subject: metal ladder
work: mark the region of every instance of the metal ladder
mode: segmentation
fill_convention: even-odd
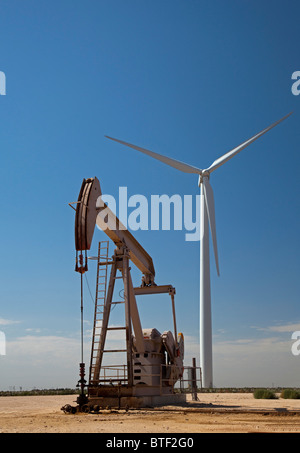
[[[108,258],[109,241],[103,241],[99,242],[98,249],[97,274],[96,284],[95,307],[94,321],[92,343],[89,381],[91,382],[94,378],[95,364],[97,357],[99,353],[100,337],[102,328],[103,320],[103,316],[105,304],[107,288],[107,280]]]
[[[120,304],[125,304],[125,299],[121,300],[113,301],[114,290],[116,280],[120,279],[124,280],[123,271],[123,258],[120,265],[119,255],[115,253],[111,261],[108,261],[108,240],[99,244],[96,293],[94,324],[92,346],[89,385],[91,386],[106,382],[106,378],[100,378],[101,370],[105,372],[105,368],[110,368],[119,367],[116,365],[111,365],[107,367],[102,367],[103,353],[128,353],[128,346],[124,349],[105,349],[106,335],[108,331],[117,330],[122,330],[127,333],[124,337],[124,342],[128,336],[127,326],[109,326],[110,313],[113,306]],[[128,363],[132,361],[127,359],[126,373],[123,373],[123,378],[115,377],[111,376],[110,381],[115,380],[124,382],[128,382]],[[107,271],[108,265],[111,265],[110,278],[107,286]],[[118,271],[122,274],[117,276]]]

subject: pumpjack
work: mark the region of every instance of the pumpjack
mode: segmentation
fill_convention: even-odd
[[[97,261],[97,276],[94,321],[88,384],[85,378],[85,363],[80,362],[80,378],[78,385],[82,390],[77,400],[79,410],[92,411],[104,407],[140,407],[159,404],[180,396],[182,401],[183,396],[175,392],[174,387],[183,374],[184,338],[182,333],[177,334],[175,307],[175,288],[171,285],[156,285],[155,280],[155,271],[152,258],[101,198],[102,193],[99,180],[95,177],[83,180],[77,202],[68,204],[76,204],[75,224],[76,272],[80,273],[82,286],[82,276],[88,269],[88,261],[87,252],[91,247],[95,226],[103,230],[116,247],[112,258],[108,257],[108,241],[99,242]],[[142,328],[136,298],[140,295],[155,295],[165,293],[171,297],[174,333],[169,330],[161,333],[155,328]],[[124,330],[125,336],[126,348],[117,350],[105,349],[107,333],[112,330]],[[112,307],[120,302],[124,303],[125,317],[125,326],[110,326],[109,322]],[[126,357],[121,371],[113,364],[103,365],[103,356],[110,352],[124,353]],[[142,281],[139,287],[133,287],[131,275],[131,262],[142,272]],[[114,302],[113,297],[117,277],[123,284],[124,296],[123,301]],[[107,283],[106,272],[110,267],[110,275]],[[81,300],[81,314],[84,301]]]

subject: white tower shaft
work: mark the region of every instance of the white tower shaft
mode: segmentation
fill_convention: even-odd
[[[200,365],[202,373],[202,384],[204,388],[210,388],[213,386],[212,365],[212,331],[211,308],[210,266],[209,245],[209,228],[208,215],[204,192],[204,186],[202,182],[201,186],[200,207],[201,216],[200,239]]]

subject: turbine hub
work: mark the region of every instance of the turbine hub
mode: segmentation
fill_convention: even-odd
[[[200,188],[200,186],[203,182],[203,178],[205,177],[209,179],[210,175],[209,171],[207,170],[203,170],[201,174],[202,175],[199,175],[198,185]]]

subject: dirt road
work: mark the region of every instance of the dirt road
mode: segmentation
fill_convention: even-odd
[[[97,414],[65,414],[60,408],[66,404],[75,405],[76,396],[28,396],[0,397],[0,433],[170,433],[242,433],[257,432],[276,433],[300,432],[300,400],[287,400],[279,398],[275,400],[255,400],[252,394],[242,393],[237,394],[229,393],[217,393],[215,394],[198,394],[199,402],[191,402],[183,407],[168,406],[164,408],[131,410],[127,412],[123,410],[102,410]]]

